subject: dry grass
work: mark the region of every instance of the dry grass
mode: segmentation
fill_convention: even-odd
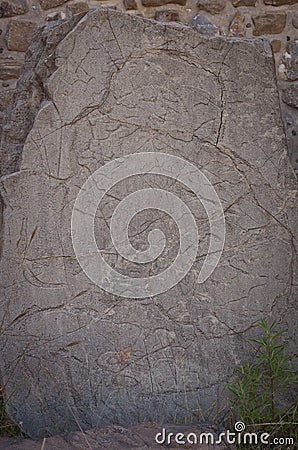
[[[0,387],[0,437],[19,437],[21,436],[21,432],[19,428],[10,418],[6,411],[5,405],[4,394],[4,387]]]

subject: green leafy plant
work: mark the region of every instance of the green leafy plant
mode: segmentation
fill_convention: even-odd
[[[227,386],[232,395],[232,406],[237,420],[243,421],[249,431],[256,432],[264,431],[273,436],[293,436],[297,443],[297,436],[294,436],[297,429],[297,401],[294,397],[294,390],[297,385],[297,372],[290,368],[290,361],[286,354],[286,344],[281,342],[284,331],[276,331],[277,324],[276,320],[270,324],[265,318],[258,323],[261,330],[261,335],[259,339],[249,339],[256,350],[253,360],[249,362],[244,362],[237,370],[237,374]]]
[[[0,381],[0,437],[14,437],[21,436],[21,432],[19,427],[12,421],[7,413],[7,401],[5,398],[5,387]],[[8,314],[8,309],[5,309],[2,319],[0,323],[0,337],[1,337]]]

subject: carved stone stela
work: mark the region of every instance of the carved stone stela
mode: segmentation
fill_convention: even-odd
[[[64,30],[64,37],[53,46],[58,32],[55,26],[38,44],[52,51],[39,51],[40,60],[30,63],[22,76],[23,85],[34,79],[36,68],[48,67],[38,81],[43,91],[24,145],[3,156],[7,174],[1,178],[1,194],[4,206],[3,216],[1,268],[1,375],[6,386],[11,414],[29,435],[36,436],[75,428],[72,411],[84,427],[116,423],[124,425],[141,421],[179,421],[199,416],[212,417],[214,404],[225,407],[224,386],[235,367],[251,351],[244,338],[253,336],[257,321],[271,312],[273,317],[281,318],[292,346],[295,332],[294,299],[297,294],[295,236],[297,229],[296,181],[288,160],[280,116],[272,53],[263,39],[241,40],[218,37],[206,39],[187,26],[171,24],[166,25],[106,9],[96,9]],[[23,98],[20,89],[13,108],[17,111]],[[17,114],[12,111],[11,119],[15,127]]]

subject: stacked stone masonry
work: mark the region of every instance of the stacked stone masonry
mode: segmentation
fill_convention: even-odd
[[[224,35],[233,38],[247,38],[263,36],[270,40],[275,57],[277,74],[277,81],[280,94],[281,108],[290,158],[294,169],[298,174],[298,0],[105,0],[101,1],[91,0],[82,1],[52,0],[0,0],[0,125],[6,110],[11,102],[24,60],[25,54],[37,26],[41,25],[47,21],[62,20],[77,14],[83,14],[92,8],[100,6],[108,7],[124,11],[162,22],[182,22],[196,28],[199,33],[207,36]]]

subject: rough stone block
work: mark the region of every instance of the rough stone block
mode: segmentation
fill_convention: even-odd
[[[66,19],[66,13],[63,11],[54,11],[46,15],[46,21],[60,21]],[[71,16],[72,14],[72,13],[68,11],[69,14],[67,15]]]
[[[162,11],[156,11],[154,18],[156,20],[162,22],[179,22],[179,15],[177,11],[171,10],[164,10]]]
[[[62,5],[68,1],[69,0],[39,0],[40,6],[41,4],[42,9],[47,10],[53,8],[55,8]]]
[[[286,24],[286,13],[279,11],[281,12],[272,12],[274,13],[269,12],[263,13],[252,17],[253,22],[254,24],[254,28],[253,32],[254,36],[258,36],[270,34],[277,34],[281,33],[284,29]]]
[[[170,3],[175,4],[182,5],[182,6],[186,5],[186,1],[188,0],[142,0],[142,2],[143,6],[150,7],[156,7],[165,5]]]
[[[0,18],[10,17],[20,15],[26,14],[28,11],[28,5],[26,1],[27,0],[9,0],[7,1],[1,1],[0,4]]]
[[[217,14],[221,12],[225,7],[227,2],[226,0],[210,0],[212,1],[206,0],[198,0],[197,2],[197,6],[199,10],[203,10],[210,13],[211,14]]]
[[[136,0],[124,0],[124,6],[126,10],[135,10],[137,9],[137,5]]]
[[[220,32],[219,28],[211,22],[204,16],[200,14],[198,14],[192,18],[192,24],[195,29],[202,35],[206,36],[207,37],[217,36],[221,33]]]
[[[69,13],[71,15],[87,13],[89,11],[89,7],[87,3],[85,2],[76,2],[66,7],[67,13]]]
[[[297,85],[290,86],[282,90],[282,100],[287,104],[290,106],[297,108],[298,108],[298,85],[296,84]]]
[[[279,6],[288,5],[292,5],[298,3],[298,0],[264,0],[264,2],[266,5]]]
[[[271,42],[272,48],[274,53],[278,53],[281,49],[281,41],[279,40],[272,40]]]
[[[231,37],[245,37],[245,17],[237,11],[234,16],[230,25],[229,28],[228,36]]]
[[[18,60],[11,57],[12,58],[1,58],[0,61],[0,79],[3,80],[15,79],[19,78],[23,62],[22,60]]]
[[[298,80],[298,39],[293,40],[295,41],[290,41],[287,45],[287,47],[282,59],[282,61],[279,67],[279,72],[282,78],[288,81],[293,81]]]
[[[107,9],[98,9],[88,13],[79,23],[48,24],[34,50],[30,48],[16,98],[3,131],[1,194],[5,206],[2,236],[3,245],[0,266],[2,327],[0,368],[8,397],[10,413],[28,435],[37,436],[76,428],[74,415],[83,428],[115,423],[122,425],[143,421],[168,422],[194,419],[201,410],[208,420],[208,411],[216,405],[221,412],[226,400],[224,387],[240,361],[251,357],[251,347],[245,338],[256,337],[256,322],[265,316],[282,319],[282,327],[288,330],[288,350],[293,353],[297,319],[294,312],[298,284],[296,275],[297,185],[287,154],[280,114],[271,46],[264,39],[242,40],[219,37],[205,39],[195,30],[179,24],[162,24]]]
[[[0,93],[0,112],[5,111],[5,110],[10,104],[13,96],[14,90],[12,89],[8,89],[6,90],[2,90]]]
[[[34,22],[22,20],[12,20],[9,25],[6,35],[6,41],[8,49],[14,51],[25,52],[27,49],[32,39],[35,30],[38,25]]]
[[[234,7],[240,7],[244,6],[248,7],[250,6],[254,7],[256,3],[257,0],[231,0]]]

